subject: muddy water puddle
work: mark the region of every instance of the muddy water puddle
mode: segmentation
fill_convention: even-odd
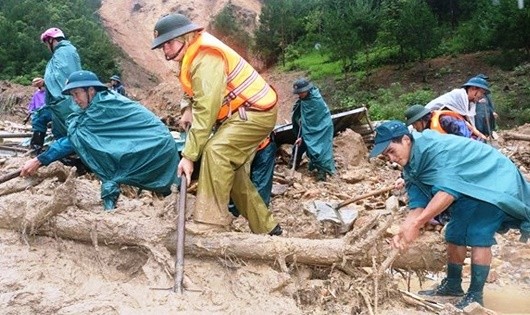
[[[487,283],[484,290],[484,305],[485,307],[503,315],[530,315],[530,288],[523,286],[519,286],[515,284],[510,284],[502,285]],[[429,279],[423,282],[421,286],[417,278],[410,279],[410,291],[416,293],[420,290],[424,290],[436,286],[443,277],[441,274],[436,281]],[[429,298],[441,303],[454,303],[459,299],[451,298]],[[469,284],[469,279],[464,279],[462,286],[465,292]],[[401,280],[400,285],[401,289],[406,290],[407,288],[405,282]]]

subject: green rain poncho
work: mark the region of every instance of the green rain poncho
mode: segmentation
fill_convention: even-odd
[[[404,175],[405,179],[417,185],[426,195],[431,195],[426,186],[437,186],[443,190],[445,188],[495,205],[511,216],[520,221],[519,227],[524,234],[530,233],[530,185],[524,178],[518,169],[508,158],[492,147],[486,144],[466,138],[447,134],[443,135],[431,130],[426,130],[421,133],[413,133],[414,141],[409,162],[404,169]]]
[[[311,170],[316,168],[331,175],[335,173],[335,164],[333,156],[333,138],[334,128],[329,109],[317,88],[313,87],[305,98],[297,100],[292,113],[293,133],[298,134],[301,126],[301,130],[300,134],[307,148],[307,154],[310,161],[309,168]]]
[[[165,125],[155,115],[140,104],[113,92],[105,91],[96,94],[87,109],[73,114],[68,118],[68,137],[82,161],[87,166],[102,180],[101,193],[105,209],[113,209],[120,193],[119,184],[125,184],[162,193],[166,195],[170,193],[170,186],[176,182],[176,172],[179,161],[176,143]]]

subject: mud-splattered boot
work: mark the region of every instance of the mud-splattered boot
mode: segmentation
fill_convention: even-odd
[[[482,292],[469,292],[464,295],[464,297],[455,304],[455,308],[456,307],[460,309],[463,309],[473,302],[476,302],[483,306],[483,296]]]
[[[467,293],[460,301],[455,304],[455,306],[461,309],[474,302],[476,302],[483,306],[483,289],[489,273],[490,267],[489,265],[485,265],[471,264],[471,282]]]
[[[459,281],[455,279],[444,278],[438,286],[433,289],[427,290],[423,290],[418,292],[419,295],[430,296],[463,296],[464,292],[461,286],[461,278]]]
[[[432,296],[463,296],[464,292],[461,287],[462,277],[461,279],[462,271],[462,264],[457,264],[449,263],[447,266],[447,278],[443,279],[440,285],[433,289],[420,291],[417,293],[421,295]]]
[[[327,175],[325,171],[323,171],[319,170],[318,172],[317,170],[316,180],[319,181],[326,181]]]

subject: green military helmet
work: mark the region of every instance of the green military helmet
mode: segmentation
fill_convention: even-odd
[[[172,14],[166,15],[159,19],[155,25],[154,30],[154,38],[151,49],[155,49],[159,48],[166,42],[170,40],[181,36],[194,31],[200,31],[205,29],[193,23],[185,16],[181,14],[176,13]]]
[[[79,70],[71,73],[67,80],[66,84],[62,91],[62,95],[69,95],[71,90],[78,88],[86,88],[93,87],[96,91],[100,91],[107,90],[107,86],[100,82],[96,75],[93,72],[85,70]]]
[[[411,106],[405,111],[406,125],[408,126],[421,119],[425,116],[431,112],[431,110],[426,108],[422,105],[418,104],[416,104]]]

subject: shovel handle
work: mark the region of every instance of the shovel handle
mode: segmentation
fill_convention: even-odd
[[[181,183],[180,182],[179,199],[179,206],[177,212],[177,236],[176,247],[175,270],[175,281],[173,291],[182,294],[183,292],[183,286],[184,264],[184,249],[185,227],[186,204],[187,190],[187,182],[185,174],[180,177]]]
[[[357,201],[370,197],[382,194],[390,191],[394,189],[394,186],[389,186],[379,190],[369,193],[354,197],[355,198],[348,199],[339,203],[336,207],[335,209],[338,209]]]
[[[295,173],[297,159],[299,146],[301,145],[297,144],[296,143],[296,142],[301,135],[301,130],[302,130],[301,126],[301,122],[299,122],[299,129],[296,140],[295,141],[295,146],[294,155],[292,159],[293,164],[291,170],[291,178],[294,177],[294,171]]]
[[[19,176],[20,176],[21,171],[19,170],[18,170],[7,174],[1,177],[0,178],[0,184],[15,178]]]

